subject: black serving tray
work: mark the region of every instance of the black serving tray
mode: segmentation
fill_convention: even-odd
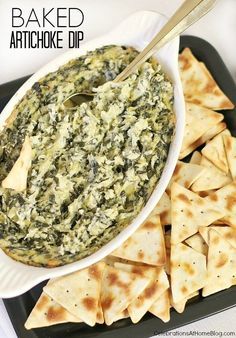
[[[171,312],[171,319],[168,323],[164,323],[159,319],[148,313],[144,317],[139,323],[134,325],[129,319],[124,319],[117,322],[108,327],[105,325],[97,325],[91,328],[85,324],[66,323],[44,328],[36,329],[28,331],[24,329],[24,324],[28,316],[42,291],[42,287],[45,285],[45,281],[22,295],[14,298],[4,300],[5,305],[15,330],[19,338],[86,338],[90,337],[105,338],[132,338],[144,338],[159,334],[214,314],[227,309],[236,305],[236,286],[205,298],[200,296],[190,301],[187,306],[183,314],[179,314],[173,310]],[[205,63],[207,67],[213,75],[216,81],[222,89],[235,104],[236,102],[236,86],[230,74],[218,53],[209,43],[202,39],[192,36],[182,36],[180,43],[180,52],[184,47],[189,47],[197,58]],[[21,85],[27,80],[29,76],[1,85],[0,86],[0,111]],[[236,109],[223,113],[229,129],[236,137]]]

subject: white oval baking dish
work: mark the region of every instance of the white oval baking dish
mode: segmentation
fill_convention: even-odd
[[[160,50],[155,56],[174,85],[174,109],[176,116],[176,130],[174,138],[170,148],[167,161],[162,176],[147,203],[135,220],[128,226],[117,236],[107,244],[93,254],[76,262],[64,266],[53,268],[42,268],[29,266],[15,261],[6,255],[0,249],[0,297],[6,298],[20,295],[42,281],[51,278],[61,276],[86,267],[100,260],[122,244],[139,226],[145,219],[155,206],[162,195],[170,179],[176,164],[180,150],[184,131],[185,119],[185,107],[181,84],[178,69],[178,61],[179,39],[177,38]],[[6,119],[11,113],[14,107],[23,96],[28,89],[43,76],[50,72],[54,71],[63,64],[74,58],[84,54],[88,51],[108,44],[127,45],[132,46],[141,51],[160,29],[167,19],[158,13],[146,11],[137,12],[130,16],[109,33],[83,44],[80,49],[70,50],[52,61],[35,73],[16,93],[5,107],[0,116],[0,126],[3,126]]]

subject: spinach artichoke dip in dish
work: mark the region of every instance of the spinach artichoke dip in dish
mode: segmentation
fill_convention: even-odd
[[[122,231],[139,213],[146,203],[159,180],[166,162],[169,148],[175,128],[175,115],[173,111],[173,86],[155,59],[151,59],[143,64],[139,70],[120,83],[112,83],[113,79],[134,59],[138,52],[131,47],[117,46],[105,46],[72,60],[54,72],[48,74],[35,83],[15,107],[0,136],[0,247],[11,257],[28,265],[51,267],[62,265],[76,261],[95,252]],[[61,103],[73,93],[95,91],[93,100],[76,107],[67,108]]]

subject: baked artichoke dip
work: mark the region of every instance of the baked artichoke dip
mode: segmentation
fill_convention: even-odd
[[[0,246],[10,256],[17,260],[31,265],[52,267],[66,264],[78,260],[95,252],[115,236],[136,217],[148,200],[162,173],[167,157],[175,126],[175,117],[173,111],[173,86],[154,59],[144,63],[139,70],[124,81],[119,83],[110,82],[137,56],[137,51],[130,47],[112,46],[105,46],[69,62],[34,84],[17,105],[8,120],[0,138]],[[61,103],[73,93],[95,90],[94,100],[76,107],[67,108]]]

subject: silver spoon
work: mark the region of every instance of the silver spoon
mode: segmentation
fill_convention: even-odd
[[[115,82],[119,82],[124,80],[131,74],[143,63],[167,43],[172,40],[183,32],[188,28],[211,10],[215,4],[217,0],[186,0],[183,4],[174,14],[162,28],[153,39],[137,57],[112,81]],[[95,94],[93,93],[81,92],[83,93],[76,93],[64,100],[63,104],[67,107],[73,107],[92,100]]]

